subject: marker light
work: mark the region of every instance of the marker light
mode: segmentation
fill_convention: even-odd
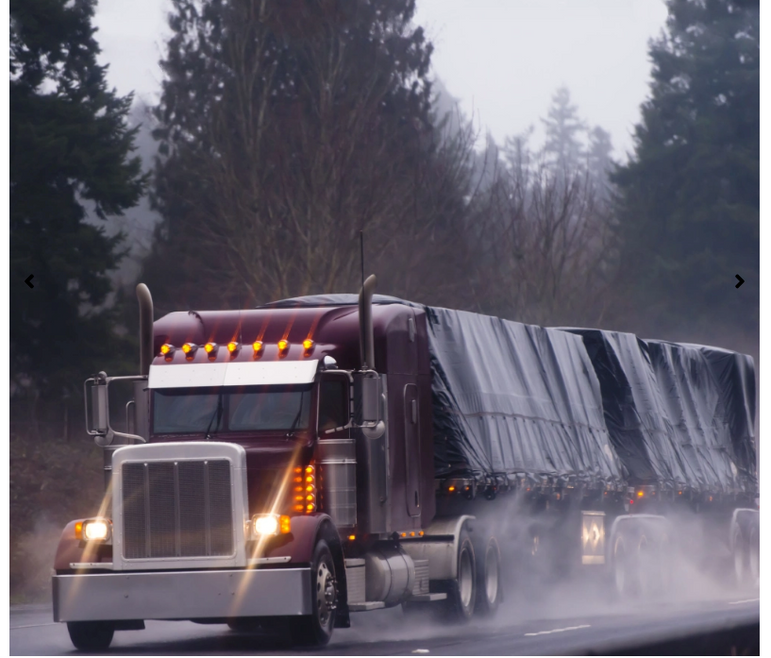
[[[204,348],[208,355],[213,356],[211,355],[216,355],[216,351],[218,346],[216,343],[211,342],[207,342],[204,347]]]
[[[308,338],[303,341],[303,347],[305,351],[310,351],[313,347],[314,343],[313,340],[312,340]]]
[[[175,350],[174,346],[170,344],[166,343],[160,347],[160,351],[161,355],[166,356],[170,356]]]
[[[184,352],[186,356],[192,356],[195,352],[196,351],[198,346],[192,343],[185,343],[182,347],[182,351]]]
[[[304,476],[305,483],[304,490],[305,502],[306,504],[304,510],[307,515],[315,511],[316,507],[316,494],[315,471],[315,467],[312,465],[308,465],[304,469],[305,478]],[[294,508],[298,511],[302,511],[300,509],[296,509],[301,506],[299,504]]]
[[[227,348],[230,354],[233,354],[238,351],[239,347],[238,343],[234,341],[232,341],[227,344]]]
[[[280,352],[285,352],[288,350],[289,344],[287,340],[286,339],[282,339],[278,341],[277,345]]]
[[[640,489],[637,493],[638,498],[639,497],[643,497],[644,496],[644,492],[641,490]]]
[[[263,349],[263,342],[259,340],[256,340],[252,345],[254,352],[255,356],[261,353]]]
[[[355,541],[356,537],[355,535],[349,535],[348,538],[349,541]]]

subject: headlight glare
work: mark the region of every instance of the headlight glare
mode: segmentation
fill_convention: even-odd
[[[106,519],[94,519],[83,522],[82,527],[82,539],[89,541],[98,541],[107,542],[111,537],[111,522]]]
[[[253,533],[255,537],[268,536],[273,535],[286,534],[290,532],[290,518],[287,516],[275,514],[254,515],[252,522]]]

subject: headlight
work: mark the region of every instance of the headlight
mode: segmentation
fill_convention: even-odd
[[[76,524],[76,534],[80,540],[95,541],[108,542],[111,538],[111,521],[107,519],[92,519]]]
[[[253,534],[257,537],[271,535],[286,534],[290,532],[290,517],[283,515],[271,514],[255,515],[252,520]]]

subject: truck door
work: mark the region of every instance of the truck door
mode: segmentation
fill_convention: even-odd
[[[420,516],[420,442],[419,429],[418,390],[416,384],[406,384],[404,391],[404,397],[405,431],[404,435],[405,445],[406,500],[408,514],[413,517]]]

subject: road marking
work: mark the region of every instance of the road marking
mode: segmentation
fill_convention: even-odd
[[[555,633],[559,633],[567,631],[582,629],[591,627],[591,625],[581,625],[577,626],[555,629],[547,631],[543,631],[532,633],[525,633],[524,636],[537,636]]]
[[[759,601],[759,598],[753,598],[755,599],[750,599],[731,602],[728,603],[728,605],[735,605],[747,603],[755,602]]]
[[[10,630],[20,629],[31,628],[47,626],[54,625],[59,625],[56,623],[44,623],[44,624],[22,625],[20,626],[10,627]]]

